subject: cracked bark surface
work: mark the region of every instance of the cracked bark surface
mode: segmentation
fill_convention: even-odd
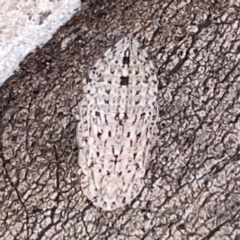
[[[17,73],[6,82],[0,90],[1,137],[0,154],[0,239],[42,239],[127,239],[131,240],[140,239],[150,240],[155,239],[177,240],[182,239],[240,239],[240,143],[240,102],[239,98],[240,82],[239,72],[240,42],[240,1],[198,1],[170,0],[152,1],[119,0],[115,1],[99,1],[83,4],[83,9],[74,16],[71,21],[59,30],[48,44],[28,56]],[[73,114],[77,103],[82,97],[82,81],[89,69],[104,51],[127,33],[134,33],[149,47],[148,51],[158,70],[158,76],[160,83],[159,95],[160,115],[160,140],[157,157],[152,160],[146,180],[146,186],[141,194],[129,207],[112,212],[103,212],[95,207],[82,195],[76,174],[78,149],[75,137],[77,123]]]

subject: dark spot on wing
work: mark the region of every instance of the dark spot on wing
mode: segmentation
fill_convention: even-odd
[[[121,78],[120,85],[125,85],[125,86],[129,85],[129,76],[123,77],[125,76],[121,76],[120,80]]]
[[[130,51],[128,47],[124,53],[123,62],[122,64],[124,65],[128,65],[129,67],[130,61]]]
[[[119,112],[117,112],[115,116],[115,120],[119,120]]]
[[[96,67],[92,67],[91,71],[94,73],[95,73],[96,69]]]
[[[123,147],[121,147],[120,154],[124,153],[123,152]]]
[[[137,139],[139,139],[141,135],[141,133],[139,133],[135,136],[137,136]]]
[[[144,118],[146,114],[145,113],[141,113],[141,114],[140,118],[143,119]]]
[[[135,163],[136,169],[136,170],[140,169],[140,167],[138,163],[136,165]]]
[[[135,119],[134,119],[133,123],[134,125],[137,119],[137,116],[135,116]]]
[[[104,117],[105,119],[105,123],[108,124],[107,117],[105,113]]]

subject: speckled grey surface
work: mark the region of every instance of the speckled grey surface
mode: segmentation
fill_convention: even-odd
[[[182,1],[151,1],[119,0],[117,1],[99,1],[83,4],[83,10],[75,15],[69,23],[59,30],[48,44],[28,57],[21,66],[21,70],[8,80],[0,90],[1,137],[0,194],[0,239],[6,240],[17,239],[23,240],[48,239],[127,239],[131,240],[144,239],[148,240],[157,239],[197,239],[240,239],[240,194],[240,121],[240,103],[239,99],[240,81],[239,73],[240,39],[239,17],[240,13],[240,1]],[[74,112],[77,103],[82,97],[82,80],[86,75],[88,69],[104,51],[127,33],[134,33],[138,39],[143,40],[158,70],[158,77],[160,82],[159,101],[161,118],[160,127],[160,143],[157,158],[152,160],[146,180],[146,186],[140,196],[126,209],[107,213],[95,208],[82,194],[76,174],[77,164],[77,146],[75,137],[76,123]]]

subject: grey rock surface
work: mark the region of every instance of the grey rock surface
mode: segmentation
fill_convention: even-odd
[[[1,138],[0,155],[0,239],[7,240],[79,239],[150,240],[213,239],[236,240],[240,239],[240,120],[240,102],[239,98],[240,82],[240,29],[239,25],[240,1],[171,0],[151,1],[117,0],[115,1],[96,1],[84,2],[82,11],[77,13],[43,48],[28,56],[22,64],[21,69],[0,88],[0,134]],[[82,195],[77,176],[77,145],[75,137],[77,123],[74,114],[77,103],[82,99],[82,80],[87,74],[88,70],[104,51],[127,33],[134,33],[144,44],[157,68],[160,85],[159,92],[160,120],[160,144],[156,146],[157,156],[152,159],[146,180],[146,187],[132,205],[114,212],[103,212],[95,207]]]

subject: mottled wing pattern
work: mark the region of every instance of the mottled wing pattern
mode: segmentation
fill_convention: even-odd
[[[106,51],[104,55],[90,70],[89,76],[85,88],[86,96],[80,104],[79,107],[80,120],[78,125],[77,136],[79,147],[79,165],[81,169],[81,184],[83,192],[93,203],[96,206],[109,211],[122,207],[132,201],[140,192],[144,185],[144,178],[149,158],[149,154],[151,147],[151,140],[156,130],[156,124],[157,108],[156,104],[157,86],[157,79],[154,66],[147,54],[140,46],[138,42],[130,36],[121,39],[116,45]]]

